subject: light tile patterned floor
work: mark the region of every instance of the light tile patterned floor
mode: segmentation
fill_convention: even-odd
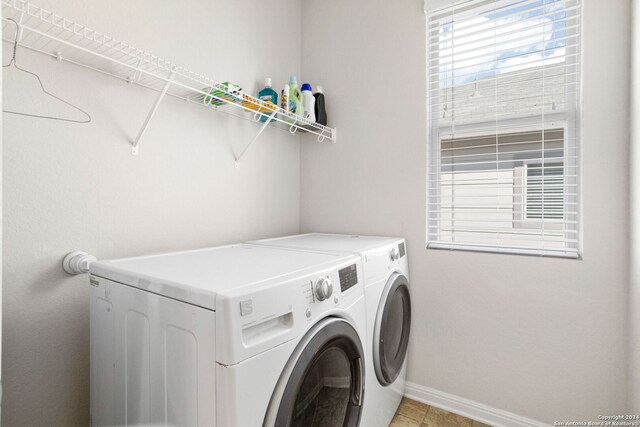
[[[491,427],[480,422],[427,405],[404,397],[389,427]]]

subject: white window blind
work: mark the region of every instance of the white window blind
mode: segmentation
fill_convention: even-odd
[[[580,0],[467,0],[451,3],[443,8],[428,10],[427,45],[429,120],[428,208],[427,229],[428,247],[571,257],[579,257],[580,215],[580,125]]]

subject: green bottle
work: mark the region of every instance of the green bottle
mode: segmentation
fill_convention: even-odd
[[[290,78],[289,87],[289,98],[290,112],[298,115],[302,115],[302,95],[298,87],[296,75],[292,75]]]

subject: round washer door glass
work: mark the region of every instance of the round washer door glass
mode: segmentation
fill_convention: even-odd
[[[299,354],[287,381],[280,402],[275,423],[275,427],[356,427],[359,423],[364,389],[363,355],[363,351],[357,332],[349,323],[341,319],[333,318],[311,331],[313,337],[305,343],[303,339],[304,348]]]
[[[376,374],[379,382],[384,385],[388,385],[394,382],[402,370],[406,356],[410,332],[411,316],[411,304],[407,278],[403,275],[396,273],[391,276],[386,285],[381,298],[374,337],[374,362]]]

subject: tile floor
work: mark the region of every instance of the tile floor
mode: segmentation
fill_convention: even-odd
[[[424,404],[404,397],[389,427],[491,427],[484,424],[447,411]]]

